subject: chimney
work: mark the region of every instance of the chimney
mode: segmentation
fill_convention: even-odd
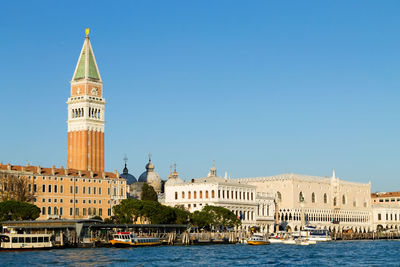
[[[37,173],[40,174],[41,174],[42,170],[41,172],[41,168],[39,164],[37,167]]]
[[[25,167],[23,166],[21,166],[21,172],[25,172]]]
[[[114,170],[114,172],[117,178],[119,179],[120,177],[118,172],[116,171],[118,170]]]
[[[106,177],[106,176],[105,172],[102,172],[102,176],[104,180]]]
[[[78,176],[81,177],[82,177],[82,173],[80,169],[78,172]]]
[[[10,171],[11,171],[11,164],[9,162],[7,165],[7,170]]]
[[[90,177],[93,178],[94,178],[94,174],[93,171],[90,171]]]
[[[52,169],[52,175],[55,176],[55,166],[53,164]]]

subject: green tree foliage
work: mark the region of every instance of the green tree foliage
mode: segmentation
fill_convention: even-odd
[[[157,193],[155,192],[154,188],[146,183],[144,183],[142,187],[141,200],[150,201],[158,201]]]
[[[176,208],[162,205],[155,201],[146,201],[134,199],[123,199],[120,204],[113,207],[115,219],[117,221],[120,223],[132,223],[138,219],[138,217],[142,217],[146,218],[153,224],[185,224],[190,217],[190,213],[181,208]]]
[[[231,210],[222,207],[212,206],[206,206],[200,211],[196,211],[192,214],[182,207],[172,207],[161,205],[160,203],[153,201],[146,201],[134,199],[124,199],[120,204],[113,207],[114,215],[112,221],[115,223],[132,223],[140,217],[146,218],[153,224],[186,224],[190,222],[197,227],[208,229],[214,229],[229,228],[239,226],[241,222]]]
[[[35,205],[24,202],[17,201],[13,200],[10,200],[6,201],[0,202],[0,221],[15,220],[15,221],[20,220],[33,220],[37,219],[40,215],[40,208]]]
[[[219,229],[224,227],[230,228],[241,225],[241,221],[237,217],[231,210],[221,207],[215,206],[211,206],[207,205],[200,211],[194,211],[192,219],[194,225],[203,228],[209,229],[215,228]]]

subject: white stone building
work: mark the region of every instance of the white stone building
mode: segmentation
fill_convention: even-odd
[[[273,231],[274,218],[273,220],[275,209],[273,195],[263,192],[257,193],[256,186],[251,185],[234,180],[218,177],[214,164],[208,176],[203,178],[196,179],[186,182],[178,178],[176,171],[165,184],[165,205],[174,206],[183,206],[191,212],[202,209],[206,205],[220,206],[232,210],[242,221],[242,228],[247,230],[253,226],[260,226],[262,231]]]
[[[370,183],[365,184],[361,183],[348,182],[337,178],[334,171],[331,178],[285,173],[277,176],[238,179],[235,181],[245,184],[256,186],[257,192],[274,194],[276,198],[280,228],[288,230],[298,230],[303,224],[309,224],[326,229],[340,231],[348,229],[352,229],[356,232],[364,232],[372,230],[372,216],[370,194]]]

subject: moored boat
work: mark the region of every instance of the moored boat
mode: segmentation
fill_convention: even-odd
[[[117,232],[117,233],[113,235],[113,239],[110,242],[113,246],[118,247],[141,246],[154,246],[161,245],[161,241],[159,238],[153,237],[139,237],[130,232]]]
[[[270,244],[269,240],[263,235],[258,233],[255,233],[247,240],[247,244],[250,245],[265,245]]]
[[[8,233],[0,234],[0,250],[22,250],[45,249],[49,249],[53,247],[51,240],[51,234],[24,234]]]

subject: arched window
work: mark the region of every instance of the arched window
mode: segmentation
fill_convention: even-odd
[[[336,206],[337,204],[337,198],[335,196],[333,200],[333,205]]]
[[[194,195],[193,198],[196,199],[197,197],[197,193],[198,192],[194,191]]]
[[[185,192],[182,191],[182,199],[186,198],[185,197]]]
[[[188,199],[191,199],[191,191],[189,191],[188,194]]]
[[[253,200],[253,193],[251,193],[251,200]]]
[[[178,199],[178,192],[175,192],[175,199]]]
[[[215,198],[215,191],[213,189],[211,192],[211,197],[214,198]]]
[[[315,203],[315,193],[313,192],[311,197],[312,203]]]
[[[208,200],[209,196],[209,192],[207,191],[205,191],[205,198],[207,198]]]
[[[235,191],[235,199],[238,199],[238,193],[239,192]]]
[[[277,194],[277,198],[278,202],[281,202],[282,200],[282,196],[280,192],[278,190]]]
[[[326,205],[327,201],[327,194],[325,192],[324,197],[324,202]]]
[[[234,191],[231,191],[231,199],[235,198],[234,197]]]
[[[54,207],[54,215],[58,215],[58,211],[57,207]]]
[[[227,199],[229,199],[229,190],[226,191]]]
[[[302,192],[300,192],[299,195],[299,202],[304,202],[304,197]]]
[[[48,215],[51,215],[51,207],[48,207]]]
[[[346,198],[344,194],[342,197],[342,203],[343,205],[346,204]]]
[[[199,191],[199,198],[202,199],[203,197],[202,191]]]
[[[357,205],[356,200],[354,200],[353,203],[353,207],[356,207]]]
[[[247,192],[247,200],[249,200],[250,199],[249,194],[249,192]]]

